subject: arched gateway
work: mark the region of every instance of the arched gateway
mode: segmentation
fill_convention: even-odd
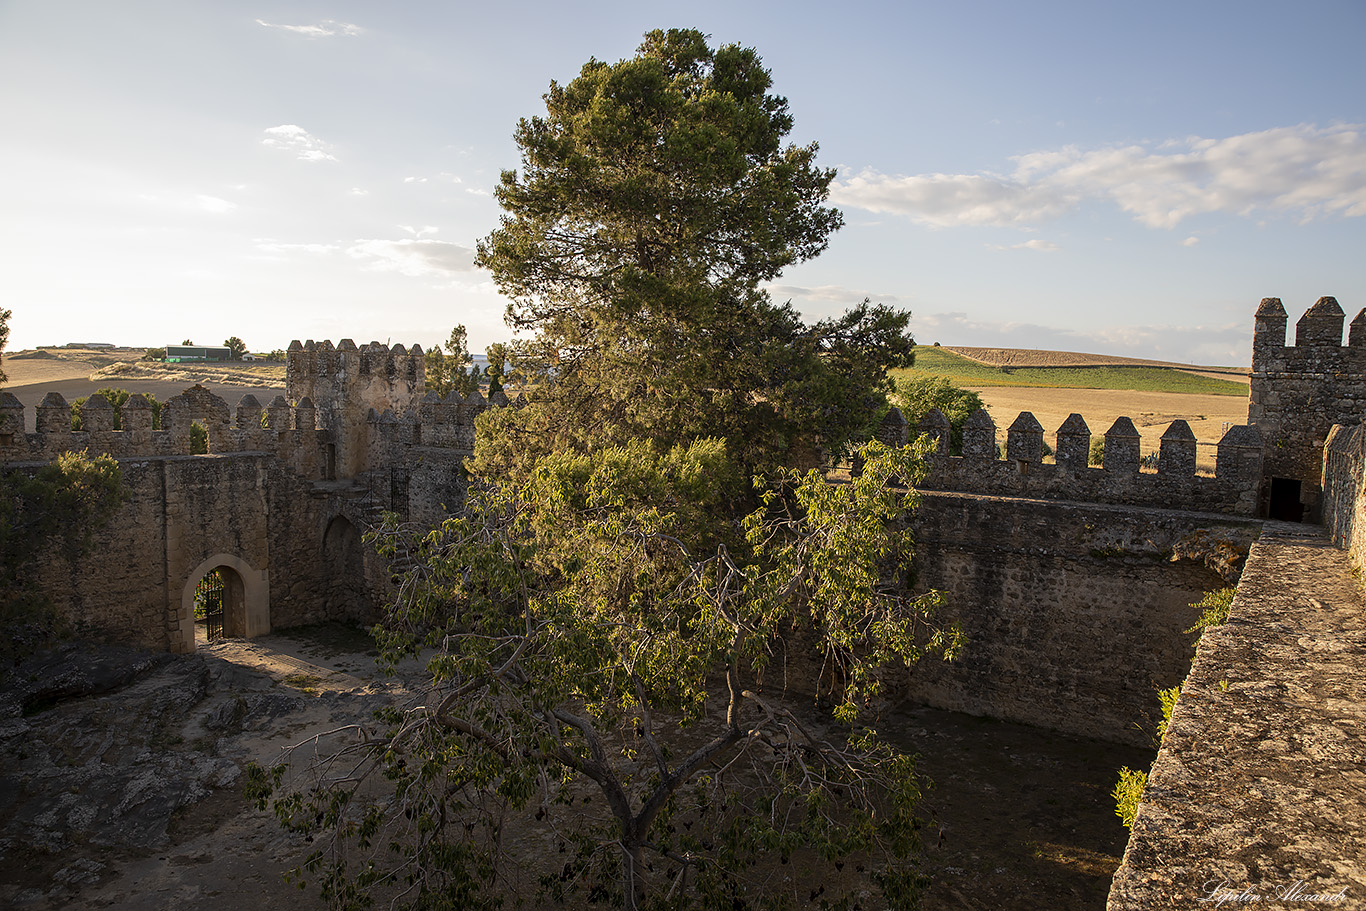
[[[265,570],[256,570],[244,560],[231,554],[221,553],[208,557],[189,573],[182,589],[177,622],[173,626],[172,651],[179,653],[193,652],[196,647],[194,614],[196,589],[205,575],[217,570],[223,581],[223,632],[225,636],[249,638],[266,634],[270,631],[269,591],[268,574]]]

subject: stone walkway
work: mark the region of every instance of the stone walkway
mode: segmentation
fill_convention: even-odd
[[[1366,609],[1360,584],[1345,552],[1332,547],[1321,528],[1269,522],[1249,557],[1227,625],[1205,633],[1152,772],[1123,862],[1114,880],[1107,907],[1112,911],[1163,908],[1366,908]]]

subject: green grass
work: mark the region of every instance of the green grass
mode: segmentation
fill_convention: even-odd
[[[895,377],[930,374],[948,377],[958,385],[983,387],[996,386],[1107,389],[1193,394],[1213,394],[1246,397],[1249,389],[1245,383],[1199,376],[1169,367],[1111,366],[1081,367],[991,367],[941,348],[917,346],[915,367],[905,370],[891,371]]]

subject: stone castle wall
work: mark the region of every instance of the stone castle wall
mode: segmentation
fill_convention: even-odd
[[[1324,445],[1334,424],[1358,424],[1366,415],[1366,309],[1352,320],[1347,345],[1342,345],[1344,313],[1334,297],[1322,297],[1297,322],[1294,346],[1286,346],[1287,315],[1279,298],[1264,298],[1256,313],[1248,422],[1256,427],[1264,444],[1264,484],[1260,492],[1261,514],[1267,514],[1272,477],[1299,481],[1305,521],[1322,521],[1321,484]]]
[[[898,688],[908,697],[939,707],[1012,720],[1080,735],[1147,746],[1158,713],[1157,690],[1179,684],[1190,665],[1194,635],[1186,633],[1201,613],[1191,606],[1208,591],[1228,584],[1215,569],[1231,572],[1260,530],[1260,522],[1226,516],[1171,510],[925,492],[913,518],[920,586],[945,592],[945,616],[960,622],[968,642],[957,662],[921,661]]]
[[[0,460],[9,468],[37,467],[65,452],[107,453],[119,459],[129,500],[81,557],[54,548],[34,579],[76,626],[151,648],[185,651],[194,649],[194,628],[185,594],[209,569],[223,568],[243,595],[238,616],[225,619],[230,634],[257,635],[272,628],[336,619],[372,620],[390,574],[360,536],[387,510],[419,522],[435,523],[464,501],[463,459],[473,450],[474,418],[491,405],[481,394],[419,397],[423,380],[421,349],[343,344],[291,344],[287,372],[289,399],[280,396],[265,406],[248,394],[235,407],[198,385],[164,403],[160,429],[153,429],[152,405],[141,395],[132,395],[120,410],[122,429],[114,431],[115,409],[102,395],[91,395],[82,410],[82,432],[71,431],[69,403],[52,393],[36,408],[35,432],[25,433],[25,407],[8,393],[0,393]],[[191,455],[194,423],[206,430],[208,454]]]

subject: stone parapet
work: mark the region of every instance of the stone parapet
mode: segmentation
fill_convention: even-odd
[[[1024,411],[1009,428],[1004,460],[996,455],[994,425],[985,411],[978,411],[966,421],[962,457],[947,455],[947,430],[932,413],[921,426],[938,441],[927,459],[930,471],[919,488],[998,496],[1142,506],[1173,507],[1243,516],[1255,515],[1261,474],[1260,439],[1245,426],[1230,427],[1219,444],[1214,477],[1195,475],[1195,439],[1186,421],[1174,421],[1163,435],[1158,471],[1142,471],[1138,457],[1140,437],[1130,418],[1118,418],[1106,435],[1103,466],[1088,467],[1086,460],[1091,434],[1080,415],[1071,415],[1059,429],[1057,462],[1042,461],[1042,428],[1032,414]]]
[[[59,393],[50,393],[36,409],[35,432],[25,433],[25,407],[10,393],[0,393],[0,462],[48,462],[64,452],[83,451],[123,458],[151,458],[193,455],[192,427],[197,424],[206,431],[208,455],[259,451],[275,453],[306,476],[336,474],[335,448],[360,436],[366,459],[351,473],[356,475],[396,457],[399,450],[417,445],[451,448],[467,454],[473,450],[475,416],[492,405],[477,391],[465,399],[454,393],[443,400],[430,396],[419,407],[385,411],[385,420],[371,408],[352,424],[344,412],[323,410],[308,396],[299,397],[293,406],[280,395],[264,407],[254,395],[246,394],[235,408],[202,386],[195,385],[163,403],[160,429],[154,429],[151,403],[142,395],[132,395],[119,410],[123,428],[115,430],[115,408],[102,394],[90,395],[82,409],[82,431],[71,431],[71,406]]]
[[[1212,908],[1225,895],[1224,906],[1366,908],[1366,676],[1366,607],[1350,561],[1319,528],[1269,522],[1249,555],[1227,623],[1204,633],[1147,783],[1121,866],[1114,879],[1107,907],[1111,911]]]

